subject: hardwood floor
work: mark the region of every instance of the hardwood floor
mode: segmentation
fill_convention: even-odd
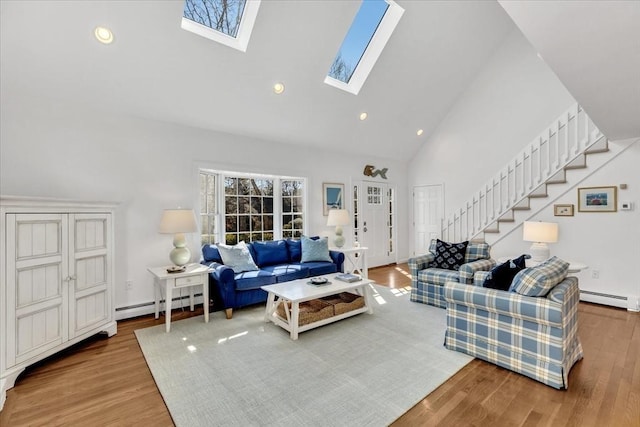
[[[582,302],[579,308],[579,331],[586,357],[571,370],[569,390],[559,391],[522,376],[479,360],[473,361],[397,420],[392,426],[586,426],[640,427],[640,314]],[[0,426],[76,426],[131,425],[173,426],[172,420],[144,360],[133,330],[163,323],[163,317],[156,321],[152,315],[118,322],[118,335],[111,338],[94,337],[30,368],[19,378],[14,388],[8,391],[4,409],[0,414]],[[410,285],[409,269],[405,264],[377,268],[370,271],[370,278],[395,289]],[[201,308],[193,313],[174,310],[173,321],[203,313]],[[211,322],[226,321],[222,313],[214,313]]]

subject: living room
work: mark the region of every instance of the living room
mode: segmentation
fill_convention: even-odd
[[[616,42],[619,32],[631,31],[614,11],[609,44],[588,54],[565,53],[588,74],[622,68],[635,77],[620,82],[607,73],[592,91],[613,96],[595,100],[545,62],[542,58],[558,59],[541,45],[534,48],[504,10],[485,10],[480,6],[459,18],[467,20],[480,10],[499,30],[491,31],[480,25],[473,27],[483,44],[474,45],[466,34],[464,54],[455,54],[454,41],[445,43],[451,57],[465,56],[456,63],[438,50],[432,61],[405,77],[394,63],[404,48],[398,36],[412,32],[406,28],[390,39],[387,49],[396,55],[380,61],[357,97],[322,84],[325,57],[330,61],[358,7],[358,2],[315,2],[308,8],[283,2],[263,2],[248,50],[243,54],[179,29],[182,2],[138,2],[130,6],[100,3],[22,2],[2,1],[2,107],[0,194],[117,203],[115,218],[115,317],[122,319],[153,312],[153,280],[146,267],[166,264],[172,237],[157,233],[163,208],[199,206],[198,169],[306,178],[307,234],[332,235],[322,211],[322,183],[329,182],[351,185],[368,179],[361,174],[365,164],[388,169],[386,182],[396,188],[397,217],[395,259],[400,264],[415,254],[412,192],[418,185],[445,184],[444,204],[447,217],[466,202],[480,187],[574,103],[587,104],[595,111],[610,111],[598,125],[611,142],[626,151],[579,183],[574,182],[552,203],[576,205],[573,217],[555,217],[550,206],[532,219],[559,222],[560,238],[551,248],[553,254],[589,265],[579,276],[581,289],[624,297],[627,308],[634,309],[640,289],[633,267],[640,254],[640,174],[636,171],[640,156],[638,120],[638,107],[638,50],[624,50],[637,31]],[[629,201],[633,210],[599,214],[578,212],[577,187],[617,186],[619,202]],[[272,44],[284,52],[300,52],[304,28],[266,32],[269,20],[286,13],[325,18],[302,26],[313,32],[321,59],[272,52]],[[525,253],[531,244],[514,231],[491,250],[494,258]],[[112,25],[116,35],[113,45],[103,46],[88,37],[97,24]],[[412,11],[426,13],[416,2],[397,2],[406,9],[403,20],[417,27]],[[605,58],[609,47],[625,60],[610,68],[610,59],[594,65],[584,58]],[[388,79],[408,80],[424,75],[413,94],[398,82],[396,88]],[[153,18],[152,30],[142,32],[132,20]],[[208,109],[209,122],[193,113],[190,103]],[[188,235],[192,253],[199,254],[199,234]],[[282,95],[273,94],[271,85],[282,80],[287,88]],[[585,12],[592,19],[609,17],[598,9]],[[402,117],[411,110],[425,118],[418,122]],[[195,59],[207,52],[214,52],[200,67]],[[201,83],[212,76],[224,83],[208,86]],[[175,80],[172,67],[190,73]],[[352,227],[346,226],[347,245],[353,244]],[[326,33],[327,21],[342,31]],[[450,68],[436,71],[437,63],[447,63]],[[438,95],[437,86],[446,86],[447,94]],[[370,114],[363,122],[358,117],[363,110]],[[426,131],[422,137],[415,136],[418,126]],[[190,98],[199,89],[208,95]]]

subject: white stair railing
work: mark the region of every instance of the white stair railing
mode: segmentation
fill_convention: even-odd
[[[513,209],[519,207],[539,187],[551,179],[603,137],[599,130],[578,104],[574,104],[537,137],[479,190],[459,209],[443,221],[441,236],[446,241],[458,241],[476,238],[487,229],[494,224]]]

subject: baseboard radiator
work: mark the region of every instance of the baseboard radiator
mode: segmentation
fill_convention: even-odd
[[[122,320],[135,317],[151,314],[155,312],[155,305],[154,301],[119,307],[116,308],[116,320]],[[180,309],[189,310],[189,296],[185,295],[172,298],[172,310]],[[194,293],[194,302],[196,306],[203,303],[203,297],[202,293]],[[160,307],[161,315],[164,315],[164,298],[160,302]]]
[[[580,290],[580,299],[584,301],[601,304],[623,308],[635,311],[636,304],[632,304],[633,306],[632,308],[627,296],[623,296],[603,293],[584,290]]]

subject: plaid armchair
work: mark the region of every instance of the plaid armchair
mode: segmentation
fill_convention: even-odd
[[[574,277],[566,277],[545,296],[526,296],[513,292],[484,288],[481,282],[484,274],[477,274],[475,286],[468,286],[451,282],[444,286],[447,308],[447,326],[444,345],[449,349],[462,352],[527,376],[557,389],[568,388],[568,375],[572,366],[583,357],[583,350],[577,333],[579,296],[578,279]]]
[[[489,271],[496,265],[495,261],[490,258],[490,245],[486,243],[470,242],[467,246],[463,263],[456,271],[428,266],[435,260],[436,247],[437,239],[431,240],[428,254],[410,258],[408,262],[412,279],[411,293],[410,297],[411,301],[424,303],[438,307],[445,308],[446,304],[444,297],[444,284],[448,282],[458,282],[464,284],[472,284],[475,273],[479,271]]]

